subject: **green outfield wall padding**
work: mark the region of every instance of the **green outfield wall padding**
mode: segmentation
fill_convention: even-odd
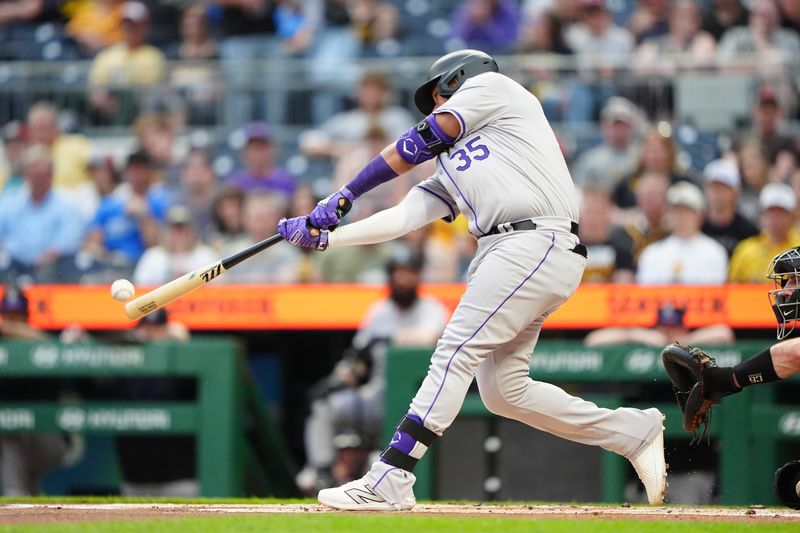
[[[95,343],[68,344],[8,341],[0,341],[0,378],[190,377],[197,381],[197,399],[193,402],[81,401],[77,399],[66,402],[0,402],[0,433],[16,432],[59,431],[89,434],[193,434],[197,440],[197,475],[203,496],[298,496],[293,480],[296,469],[279,430],[259,401],[254,384],[245,369],[239,344],[232,338],[204,338],[185,343],[175,342],[124,345]]]
[[[788,442],[800,454],[800,395],[793,395],[793,403],[776,403],[775,386],[767,386],[751,387],[736,395],[724,398],[715,408],[710,436],[712,445],[718,451],[719,499],[721,504],[777,504],[772,489],[772,476],[783,461],[780,451]],[[604,407],[613,408],[623,405],[642,408],[657,407],[666,415],[665,438],[688,441],[691,437],[683,431],[681,414],[674,401],[646,404],[636,401],[626,403],[621,400],[625,384],[653,384],[662,388],[669,387],[669,381],[661,363],[660,350],[643,346],[623,346],[604,348],[587,348],[577,341],[540,341],[537,346],[531,365],[530,375],[534,379],[567,386],[599,384],[606,388],[604,394],[586,394],[584,398]],[[396,424],[407,411],[411,400],[426,375],[433,349],[412,349],[393,347],[388,352],[386,413],[384,428],[385,439],[391,438]],[[603,498],[606,502],[623,502],[623,487],[632,470],[627,461],[616,454],[604,451],[602,460]],[[707,351],[722,366],[731,366],[769,346],[769,341],[742,341],[734,345],[711,348]],[[436,499],[435,478],[436,444],[418,464],[414,472],[417,477],[415,492],[418,499]],[[459,416],[491,417],[476,393],[467,395]],[[796,375],[787,386],[797,387],[800,380]]]

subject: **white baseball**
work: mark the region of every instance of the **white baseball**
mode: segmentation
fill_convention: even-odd
[[[127,301],[132,297],[135,291],[134,285],[128,279],[118,279],[113,282],[111,286],[111,294],[114,299],[118,301]]]

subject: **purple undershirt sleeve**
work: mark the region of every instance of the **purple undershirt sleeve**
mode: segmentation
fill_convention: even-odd
[[[379,154],[370,161],[364,167],[346,187],[356,198],[384,183],[398,176],[398,175],[388,164],[381,154]]]

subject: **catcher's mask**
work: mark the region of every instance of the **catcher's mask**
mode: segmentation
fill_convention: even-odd
[[[774,281],[776,287],[768,292],[772,308],[777,320],[777,339],[782,340],[792,333],[800,316],[800,291],[798,285],[800,281],[800,247],[795,247],[780,253],[771,261],[766,274],[768,278]]]

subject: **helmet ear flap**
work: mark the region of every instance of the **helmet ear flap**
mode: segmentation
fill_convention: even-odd
[[[433,87],[438,85],[439,78],[434,78],[418,88],[415,94],[415,103],[417,107],[423,114],[427,115],[431,113],[435,105],[432,94]]]
[[[442,76],[438,81],[439,94],[443,96],[452,96],[460,85],[459,80],[459,76],[463,77],[464,73],[463,69],[462,69],[447,76]]]

